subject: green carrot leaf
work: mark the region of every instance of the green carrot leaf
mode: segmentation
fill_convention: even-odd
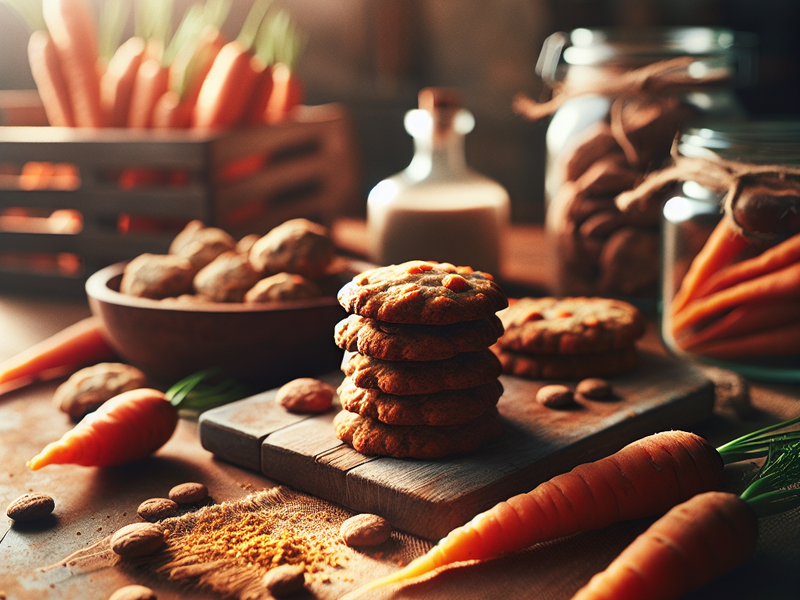
[[[98,44],[99,56],[106,63],[110,60],[114,53],[120,45],[125,27],[131,11],[131,5],[130,0],[105,0],[100,17],[98,30],[99,32]]]

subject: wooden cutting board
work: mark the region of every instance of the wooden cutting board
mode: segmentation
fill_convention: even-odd
[[[643,436],[666,429],[689,428],[712,414],[714,385],[695,367],[663,356],[642,352],[642,363],[635,373],[611,379],[617,397],[607,401],[580,400],[574,408],[557,410],[544,407],[533,401],[537,390],[548,382],[527,380],[505,375],[500,378],[506,390],[497,407],[503,419],[503,434],[474,453],[433,460],[415,460],[365,456],[344,445],[333,434],[332,422],[336,411],[315,416],[289,414],[274,401],[276,389],[202,413],[199,422],[201,445],[222,459],[259,472],[276,481],[358,511],[378,514],[388,519],[393,526],[427,539],[437,540],[482,511],[515,494],[528,491],[540,483],[583,462],[598,459]],[[344,376],[337,372],[322,378],[337,385]]]

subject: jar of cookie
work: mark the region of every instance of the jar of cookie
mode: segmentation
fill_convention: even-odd
[[[755,378],[784,381],[800,381],[800,122],[752,122],[744,124],[723,124],[684,130],[679,139],[677,156],[670,167],[650,176],[641,186],[645,192],[630,200],[634,203],[647,202],[650,191],[677,181],[679,191],[663,205],[662,336],[669,349],[682,356],[723,366]]]
[[[553,100],[540,104],[522,98],[515,108],[533,120],[552,115],[546,136],[546,228],[558,250],[553,291],[560,295],[599,295],[641,300],[654,307],[659,277],[659,212],[622,212],[614,201],[618,194],[633,187],[643,176],[669,159],[673,139],[681,124],[707,118],[741,120],[745,114],[734,94],[734,86],[750,79],[749,52],[753,41],[729,30],[704,28],[675,28],[671,29],[603,30],[577,29],[568,34],[556,33],[546,39],[536,70],[553,91]]]

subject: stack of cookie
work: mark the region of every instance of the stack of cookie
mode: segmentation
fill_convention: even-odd
[[[336,326],[335,341],[345,352],[341,370],[347,375],[338,392],[344,410],[334,418],[336,436],[362,453],[397,457],[434,458],[476,449],[485,441],[500,434],[496,403],[504,391],[498,378],[502,367],[490,348],[504,331],[496,312],[509,304],[500,287],[486,274],[444,263],[413,261],[374,269],[357,276],[339,291],[339,302],[351,315]]]
[[[521,298],[499,314],[504,326],[504,333],[493,348],[501,362],[504,373],[535,379],[578,379],[619,375],[634,369],[639,364],[635,341],[644,334],[644,321],[638,309],[629,303],[615,299],[582,297],[566,298]]]

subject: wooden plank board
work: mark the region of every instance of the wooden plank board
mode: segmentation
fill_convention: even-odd
[[[273,402],[267,407],[261,399],[247,399],[203,414],[200,421],[201,442],[219,457],[252,469],[256,462],[267,477],[358,511],[381,514],[395,527],[434,541],[499,501],[532,488],[556,474],[569,470],[578,464],[605,456],[643,435],[670,428],[687,428],[710,416],[713,407],[714,385],[694,366],[643,351],[641,367],[634,373],[611,380],[618,397],[608,401],[582,401],[572,409],[557,410],[545,408],[534,401],[536,391],[546,383],[502,375],[505,392],[497,406],[503,419],[503,434],[474,453],[433,460],[418,460],[363,456],[335,439],[331,423],[335,413],[282,420],[266,414],[284,411]],[[237,427],[256,411],[265,427],[238,432]],[[260,457],[254,458],[252,454],[257,438],[260,442]],[[242,456],[243,440],[247,440],[247,459]],[[330,378],[341,380],[341,374],[331,374]],[[224,429],[227,437],[218,437]]]

